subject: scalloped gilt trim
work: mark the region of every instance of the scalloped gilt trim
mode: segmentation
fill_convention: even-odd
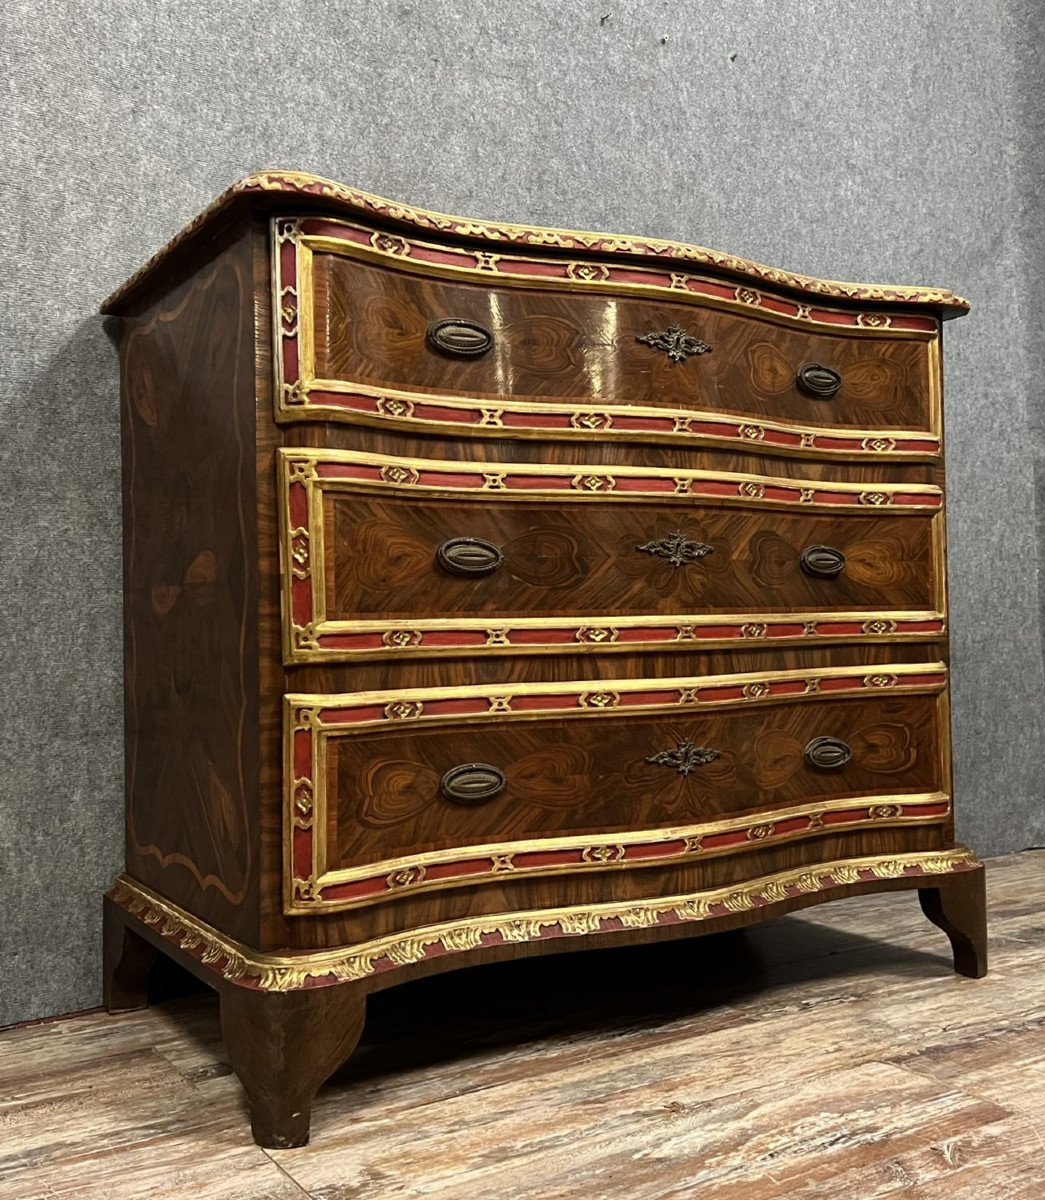
[[[245,194],[281,193],[290,198],[308,196],[330,201],[333,210],[400,223],[419,229],[491,243],[558,249],[575,249],[615,256],[666,259],[700,265],[805,294],[866,303],[902,304],[939,309],[944,317],[960,316],[969,310],[969,302],[946,289],[826,280],[791,272],[707,248],[664,239],[489,222],[435,212],[399,203],[309,173],[285,170],[269,170],[253,173],[231,185],[103,302],[101,312],[110,312],[127,300],[143,281],[205,226]]]

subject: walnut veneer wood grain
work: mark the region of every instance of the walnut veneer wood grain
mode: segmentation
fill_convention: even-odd
[[[842,797],[935,792],[942,784],[935,701],[931,696],[892,700],[833,702],[777,707],[762,712],[579,721],[534,721],[483,728],[449,728],[381,733],[344,738],[333,744],[328,762],[337,790],[331,826],[338,836],[331,849],[344,866],[433,848],[466,847],[477,841],[507,842],[570,832],[598,835],[675,826]],[[477,806],[461,805],[440,794],[440,781],[455,764],[490,763],[505,773],[504,790]],[[804,755],[810,742],[825,735],[842,739],[851,747],[852,759],[839,770],[819,770]],[[669,755],[686,741],[716,756],[682,771]],[[649,761],[667,751],[668,762]]]
[[[141,1004],[155,950],[178,960],[221,992],[231,1056],[250,1098],[256,1136],[271,1146],[304,1141],[312,1093],[358,1037],[364,996],[391,984],[475,963],[711,933],[840,896],[916,887],[966,976],[986,969],[981,868],[954,840],[949,748],[941,464],[937,452],[941,295],[827,288],[823,307],[783,277],[745,291],[728,262],[701,266],[724,299],[675,298],[650,252],[591,248],[613,266],[569,265],[566,244],[527,243],[527,262],[558,282],[486,279],[476,238],[449,223],[418,248],[388,233],[401,217],[375,208],[352,253],[312,252],[295,231],[319,228],[329,243],[361,210],[336,190],[314,191],[298,213],[265,187],[223,205],[113,303],[123,376],[126,653],[127,875],[106,900],[107,1001],[114,1010]],[[481,656],[458,646],[431,660],[392,640],[375,661],[284,661],[287,631],[307,644],[312,622],[411,621],[583,620],[591,612],[636,621],[745,613],[853,612],[855,621],[824,642],[803,626],[799,645],[761,641],[757,619],[735,646],[555,644],[498,654],[496,628]],[[507,705],[519,689],[604,693],[738,674],[746,679],[728,708],[564,716],[553,708],[501,723],[402,724],[451,688],[461,704]],[[590,487],[581,504],[557,494],[503,501],[497,470],[482,496],[425,493],[389,470],[420,460],[474,482],[492,462],[524,479],[553,468],[567,492],[590,465],[619,478],[710,472],[725,490],[710,497],[653,491],[636,501]],[[390,384],[451,404],[454,395],[479,397],[478,425],[411,424],[380,390]],[[458,362],[426,341],[431,321],[461,316],[492,326],[494,349]],[[479,537],[497,546],[503,563],[483,579],[454,577],[435,564],[438,548],[453,537]],[[474,761],[505,773],[503,792],[482,807],[453,807],[440,781]],[[558,401],[646,408],[642,437],[632,441],[620,418],[555,427]],[[713,347],[677,362],[641,337],[676,324]],[[838,773],[816,773],[804,755],[816,736],[844,738],[853,755]],[[338,403],[358,384],[361,420],[305,402],[321,374],[333,375]],[[810,360],[839,371],[843,385],[831,400],[797,389],[795,373]],[[373,692],[373,727],[335,738],[323,721]],[[377,473],[380,489],[339,484],[323,471],[345,450]],[[798,566],[804,548],[833,545],[847,560],[836,579],[814,578]],[[283,452],[314,483],[304,509],[284,510]],[[761,680],[797,672],[804,699],[762,706]],[[688,774],[648,760],[687,744],[717,754]],[[649,547],[674,535],[712,548],[678,567]],[[841,669],[882,694],[821,696],[821,679]],[[672,408],[721,414],[714,436],[664,415]],[[506,415],[523,398],[550,419],[514,434]],[[575,854],[529,874],[508,861],[523,846],[530,855]],[[725,820],[732,840],[701,854],[702,825]],[[901,612],[928,614],[936,622],[914,634],[889,624]],[[913,694],[885,692],[912,670],[936,681]],[[325,898],[332,885],[371,888],[363,905]],[[468,861],[488,852],[503,876],[477,878]],[[466,250],[475,269],[450,279],[451,267]],[[295,599],[304,579],[316,584],[311,608]],[[861,613],[886,622],[868,631]]]
[[[932,516],[869,516],[741,511],[703,506],[697,502],[667,501],[658,505],[617,503],[603,508],[544,502],[445,500],[420,505],[407,496],[395,498],[331,495],[327,500],[327,617],[342,620],[367,616],[417,617],[446,612],[470,615],[556,615],[598,613],[625,615],[867,609],[871,611],[934,609],[937,596]],[[453,575],[439,564],[436,553],[445,542],[458,537],[480,538],[498,548],[504,560],[486,576]],[[843,553],[847,564],[836,578],[812,577],[801,568],[802,552],[815,545],[830,545]],[[672,563],[668,541],[678,533],[702,556]]]
[[[259,839],[258,759],[258,556],[253,484],[254,398],[253,264],[251,239],[241,233],[220,240],[192,278],[160,296],[120,329],[123,425],[127,868],[238,937],[258,937]]]
[[[533,400],[568,397],[711,411],[859,428],[930,428],[929,351],[925,342],[788,329],[758,318],[678,303],[673,304],[623,296],[560,295],[522,288],[434,280],[329,254],[315,255],[316,370],[317,376],[453,395],[508,396]],[[425,336],[431,322],[458,316],[481,323],[493,333],[493,350],[478,359],[459,360],[433,353]],[[638,339],[677,326],[711,346],[711,350],[680,363]],[[796,385],[797,372],[809,362],[828,366],[843,377],[842,389],[830,400],[809,396]]]

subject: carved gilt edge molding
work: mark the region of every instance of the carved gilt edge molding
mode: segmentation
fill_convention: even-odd
[[[808,510],[853,511],[888,507],[893,513],[937,511],[942,507],[942,489],[930,483],[857,483],[682,468],[589,464],[509,463],[414,458],[355,451],[284,446],[277,453],[286,466],[288,483],[380,492],[388,490],[473,497],[496,500],[546,498],[581,500],[668,501],[677,496],[693,497],[711,502],[778,508],[785,505]]]
[[[704,306],[740,313],[755,311],[758,316],[775,322],[866,336],[936,338],[939,324],[934,316],[905,312],[861,311],[800,302],[785,296],[703,275],[678,272],[656,265],[621,264],[487,251],[434,243],[380,231],[342,219],[302,215],[293,219],[299,246],[306,254],[325,253],[374,261],[417,274],[496,281],[510,286],[573,291],[603,291],[626,295],[670,294],[681,301],[697,300]]]
[[[221,934],[147,888],[126,877],[120,877],[108,895],[123,908],[230,982],[267,991],[286,991],[364,979],[375,974],[428,959],[489,946],[710,920],[857,883],[907,878],[932,884],[933,878],[980,868],[980,861],[964,846],[943,851],[856,858],[780,872],[745,884],[661,898],[530,911],[459,919],[368,942],[352,948],[314,953],[275,955],[258,953]]]
[[[316,197],[347,208],[354,217],[386,219],[437,233],[479,239],[495,244],[574,249],[627,258],[663,258],[717,268],[761,282],[774,284],[814,296],[827,296],[845,300],[943,308],[954,315],[968,311],[968,302],[947,289],[826,280],[790,272],[710,249],[669,240],[608,233],[567,230],[482,221],[426,210],[380,197],[305,172],[272,170],[253,173],[231,185],[102,303],[102,311],[110,311],[171,254],[241,196],[264,193],[284,194],[289,202],[298,195]]]

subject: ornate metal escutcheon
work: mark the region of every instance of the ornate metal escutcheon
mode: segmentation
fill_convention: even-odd
[[[661,751],[644,759],[648,763],[674,768],[681,775],[688,776],[697,767],[711,762],[721,756],[719,751],[698,745],[690,739],[684,739],[672,750]]]
[[[503,555],[499,547],[483,539],[468,537],[457,537],[444,542],[436,551],[436,559],[439,566],[448,573],[461,576],[482,576],[487,575],[498,569],[503,561]]]
[[[463,318],[448,318],[431,323],[427,330],[427,340],[430,346],[442,353],[455,357],[469,358],[478,357],[486,353],[492,348],[494,339],[491,331],[477,322]]]
[[[814,577],[823,578],[836,578],[846,566],[846,557],[843,552],[832,547],[821,545],[813,545],[806,548],[802,553],[800,559],[800,566],[804,573]]]
[[[808,363],[799,369],[796,375],[796,383],[800,391],[815,398],[830,398],[837,394],[842,386],[842,378],[840,374],[832,369],[817,363]]]
[[[665,558],[673,567],[678,568],[700,559],[713,551],[713,547],[704,543],[687,538],[679,531],[658,539],[652,540],[637,546],[635,550]]]
[[[810,741],[804,750],[805,758],[810,765],[821,770],[839,770],[849,762],[852,756],[852,749],[844,740],[828,736],[821,736]]]
[[[674,325],[663,332],[652,332],[637,337],[636,341],[665,352],[674,363],[684,362],[690,356],[711,352],[712,348],[709,344],[694,336],[685,332],[681,327]]]
[[[484,763],[470,763],[456,766],[445,773],[440,783],[440,793],[448,800],[454,803],[467,806],[479,805],[499,794],[506,786],[506,777],[498,768]]]

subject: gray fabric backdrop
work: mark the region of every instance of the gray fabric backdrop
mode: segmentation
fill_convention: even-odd
[[[7,302],[0,355],[5,536],[0,573],[5,618],[0,689],[3,790],[0,806],[0,1024],[99,1003],[99,895],[121,863],[121,818],[118,428],[116,359],[93,312],[102,298],[228,182],[262,165],[303,168],[423,206],[484,217],[684,238],[811,274],[949,286],[974,300],[974,314],[947,328],[947,378],[957,791],[961,834],[986,854],[1045,842],[1042,796],[1042,664],[1037,513],[1045,508],[1039,381],[1045,365],[1035,314],[1041,311],[1043,121],[1038,99],[1042,14],[1034,0],[881,0],[870,6],[811,0],[625,2],[370,0],[365,4],[278,3],[10,0],[2,53],[9,127],[2,180]]]

